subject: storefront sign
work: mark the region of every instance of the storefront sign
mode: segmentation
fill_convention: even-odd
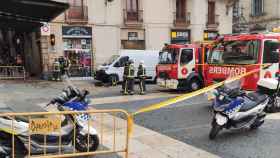
[[[50,28],[50,27],[49,23],[43,23],[43,26],[41,28],[41,35],[44,36],[50,36],[51,33]]]
[[[208,31],[204,31],[204,41],[211,41],[216,40],[216,39],[218,36],[218,32],[216,31],[210,31],[206,30]]]
[[[190,43],[190,30],[171,30],[171,42],[172,44],[183,43]]]
[[[46,134],[54,132],[59,132],[59,131],[61,127],[61,121],[58,119],[46,118],[44,119],[34,119],[30,120],[29,129],[30,133],[35,134]]]
[[[273,27],[272,32],[276,33],[280,33],[280,27],[276,28],[274,28]]]
[[[128,40],[138,40],[138,33],[136,32],[128,32]]]
[[[63,26],[62,29],[62,34],[64,38],[67,37],[65,38],[70,37],[76,37],[87,38],[91,38],[92,34],[92,29],[91,27],[87,27],[73,26]]]

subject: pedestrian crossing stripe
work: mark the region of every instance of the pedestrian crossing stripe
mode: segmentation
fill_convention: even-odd
[[[215,84],[209,86],[204,88],[190,93],[184,94],[180,96],[173,98],[167,100],[162,102],[158,103],[142,108],[135,112],[129,115],[131,116],[128,119],[128,126],[129,134],[131,137],[134,121],[133,123],[133,118],[137,115],[143,113],[149,112],[163,108],[172,104],[174,104],[191,98],[199,95],[202,94],[206,93],[223,85],[226,83],[230,83],[234,81],[238,80],[242,78],[253,74],[259,72],[263,67],[263,69],[268,67],[272,64],[261,64],[260,63],[261,67],[240,75],[234,77],[230,77],[230,78]]]

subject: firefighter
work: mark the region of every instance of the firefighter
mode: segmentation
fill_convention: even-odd
[[[69,70],[71,65],[71,63],[68,57],[64,58],[66,57],[60,56],[59,59],[60,66],[60,70],[62,75],[67,75],[67,76],[71,75],[69,74]]]
[[[129,63],[127,60],[125,63],[123,76],[122,89],[121,93],[125,94],[126,96],[128,93],[128,82],[127,78],[129,69]]]
[[[143,95],[145,94],[146,90],[146,86],[145,82],[146,76],[146,69],[144,65],[144,61],[140,61],[140,62],[137,73],[137,77],[139,78],[139,82],[140,94]]]
[[[63,67],[64,73],[68,76],[70,76],[70,72],[71,62],[68,56],[65,58],[64,66]]]
[[[61,76],[60,72],[61,73],[60,63],[58,59],[56,58],[53,64],[53,76],[52,80],[57,81],[61,80],[60,79],[60,74]]]
[[[134,93],[134,72],[135,74],[134,66],[134,62],[131,58],[129,61],[128,69],[127,82],[128,94],[133,95]]]

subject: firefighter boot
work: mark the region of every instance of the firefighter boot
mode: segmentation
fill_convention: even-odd
[[[133,79],[129,79],[128,86],[128,92],[130,95],[134,95],[134,79],[132,78]]]
[[[140,79],[139,83],[140,91],[140,95],[144,95],[146,90],[145,80],[144,79]]]
[[[124,86],[123,93],[124,95],[128,95],[128,81],[126,79],[124,82]]]

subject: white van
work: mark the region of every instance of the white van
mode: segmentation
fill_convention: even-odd
[[[131,59],[134,60],[135,71],[135,75],[136,75],[139,64],[142,59],[146,68],[147,78],[148,76],[147,80],[155,81],[156,79],[156,65],[158,64],[159,56],[159,51],[149,50],[121,50],[119,55],[114,55],[105,63],[99,66],[97,70],[95,75],[95,79],[103,82],[108,83],[114,84],[118,82],[122,82],[123,80],[124,66],[127,61]]]

